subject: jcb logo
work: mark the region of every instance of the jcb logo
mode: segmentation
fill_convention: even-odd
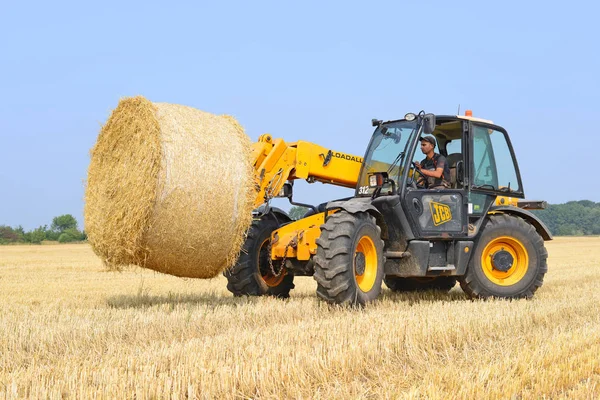
[[[433,220],[434,226],[438,226],[451,220],[452,216],[449,205],[447,205],[435,202],[430,202],[430,208]]]

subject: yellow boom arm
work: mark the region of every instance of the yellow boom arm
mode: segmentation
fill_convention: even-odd
[[[252,157],[255,173],[255,187],[257,192],[255,207],[259,206],[267,200],[276,196],[281,190],[286,180],[304,179],[310,182],[318,181],[335,185],[352,188],[356,186],[362,162],[362,157],[329,150],[321,146],[311,143],[302,141],[287,143],[281,139],[273,139],[270,134],[262,134],[257,142],[252,145]]]

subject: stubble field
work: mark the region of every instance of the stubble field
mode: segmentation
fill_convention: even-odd
[[[360,311],[329,307],[316,299],[314,279],[300,277],[289,301],[266,298],[235,298],[225,289],[225,279],[185,280],[138,269],[108,273],[87,245],[25,246],[0,246],[0,398],[345,398],[600,398],[600,238],[559,238],[546,244],[549,251],[549,269],[545,282],[532,301],[470,301],[457,286],[449,293],[395,294],[385,288],[381,300]]]

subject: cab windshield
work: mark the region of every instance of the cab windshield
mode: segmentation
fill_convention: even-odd
[[[411,143],[417,130],[415,121],[401,121],[384,124],[378,127],[374,133],[370,144],[364,159],[364,163],[358,183],[358,191],[357,195],[362,196],[372,194],[375,188],[369,186],[369,175],[378,172],[387,172],[390,179],[394,181],[397,187],[400,181],[400,177],[405,159],[405,155],[408,150],[409,143]]]

